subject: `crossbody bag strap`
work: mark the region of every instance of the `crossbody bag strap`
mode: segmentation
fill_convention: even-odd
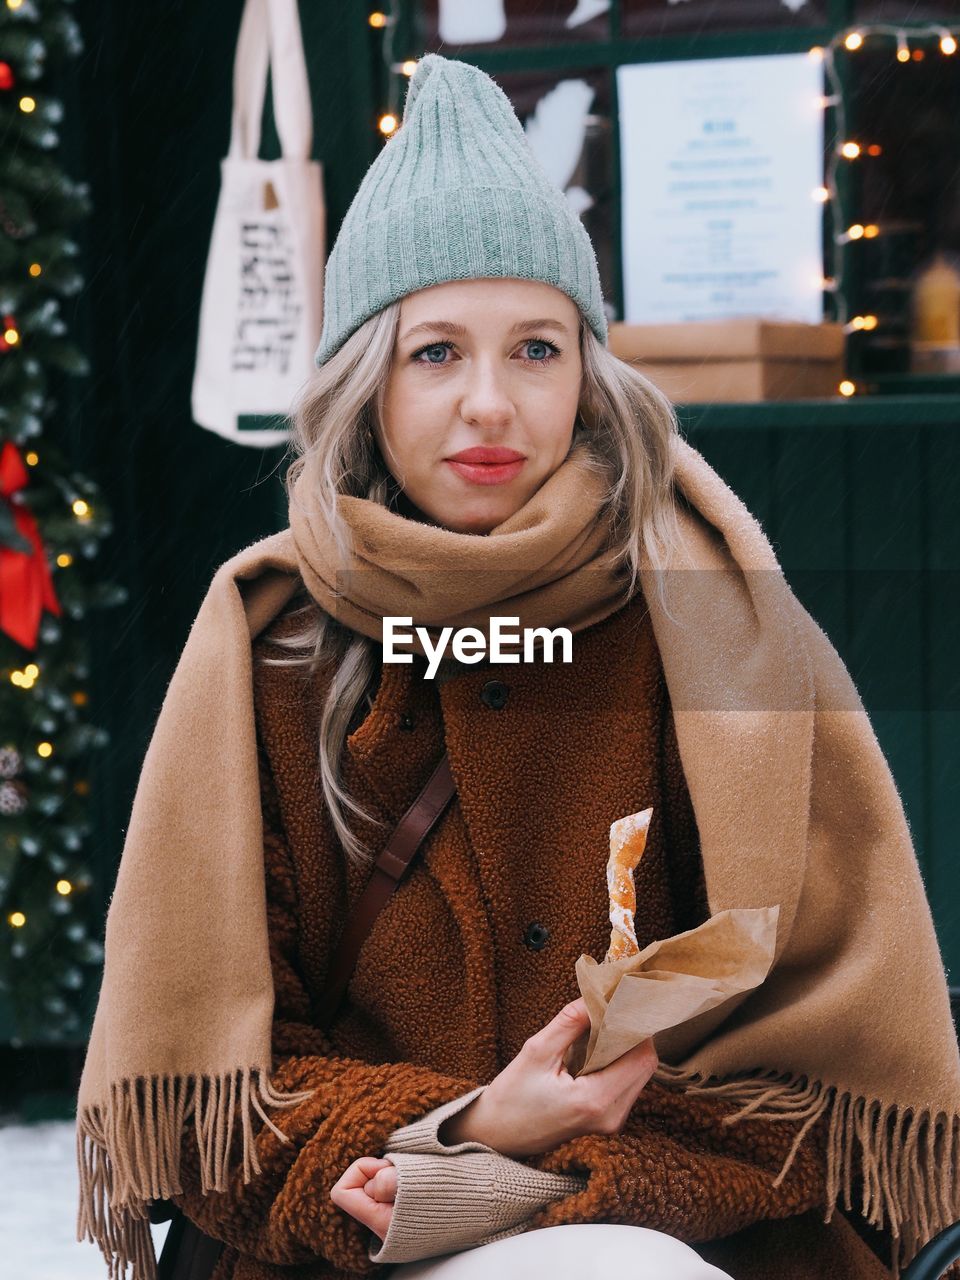
[[[376,918],[396,889],[427,836],[455,794],[455,785],[446,751],[422,790],[401,819],[378,858],[367,884],[337,944],[317,1013],[318,1024],[325,1029],[332,1023],[354,970],[362,945],[370,933]]]
[[[355,966],[361,948],[382,908],[393,894],[427,836],[456,793],[448,756],[445,752],[423,789],[400,820],[379,857],[369,880],[338,942],[318,1014],[319,1025],[327,1029],[336,1014]],[[173,1218],[158,1264],[158,1280],[208,1280],[222,1252],[223,1243],[207,1236],[169,1201],[158,1201],[151,1205],[150,1220],[158,1223]]]

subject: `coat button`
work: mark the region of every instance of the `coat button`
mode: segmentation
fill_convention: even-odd
[[[399,725],[400,729],[408,732],[413,730],[414,726],[413,718],[407,714],[403,714],[400,716]]]
[[[497,710],[502,709],[508,699],[509,687],[501,681],[493,680],[486,683],[483,687],[480,694],[481,700],[489,707]]]
[[[549,929],[545,926],[537,922],[532,922],[527,928],[524,939],[525,944],[531,949],[537,951],[542,950],[545,946],[550,935]]]

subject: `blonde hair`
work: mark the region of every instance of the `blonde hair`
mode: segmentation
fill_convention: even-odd
[[[588,465],[609,478],[610,488],[603,510],[610,514],[614,560],[627,568],[624,600],[634,594],[644,551],[663,594],[663,569],[680,537],[673,487],[678,422],[670,400],[636,369],[616,357],[600,343],[581,315],[579,339],[583,373],[579,411],[568,456],[578,449]],[[308,455],[317,455],[319,484],[309,499],[319,508],[342,553],[350,551],[349,534],[337,511],[338,495],[361,497],[393,509],[399,490],[378,449],[372,429],[382,421],[383,399],[396,341],[401,305],[397,300],[366,321],[304,385],[292,407],[291,462],[284,481],[289,502],[294,502],[294,486]],[[348,812],[381,828],[383,824],[351,798],[340,779],[340,759],[352,719],[372,683],[381,663],[379,642],[345,627],[323,610],[304,589],[302,603],[287,614],[302,617],[302,626],[291,634],[270,637],[272,644],[290,650],[290,656],[260,659],[270,665],[303,667],[311,674],[329,662],[333,674],[322,708],[319,729],[319,771],[323,795],[336,831],[348,858],[359,865],[370,865],[373,855],[348,824]]]

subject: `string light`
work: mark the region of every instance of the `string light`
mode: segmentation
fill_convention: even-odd
[[[73,891],[73,886],[69,880],[64,879],[57,881],[56,888],[57,892],[64,896],[68,895]]]
[[[20,99],[19,104],[18,104],[21,111],[27,114],[32,113],[36,108],[36,101],[33,97],[25,96]]]
[[[49,758],[53,753],[53,745],[45,740],[37,745],[37,754],[43,758]]]
[[[412,76],[416,68],[416,59],[409,59],[397,64],[394,55],[394,43],[397,27],[396,0],[391,0],[388,14],[377,10],[369,16],[370,25],[384,32],[382,55],[387,71],[388,101],[378,120],[378,129],[385,139],[389,139],[399,128],[401,117],[399,94],[399,82],[396,77],[398,72],[405,77]]]
[[[839,394],[845,397],[849,397],[854,395],[856,391],[856,384],[850,380],[844,379],[846,380],[841,381],[838,387]]]
[[[26,917],[24,913],[19,911],[14,911],[8,915],[8,922],[12,927],[17,928],[23,927],[26,923]]]
[[[7,344],[12,346],[18,344],[20,340],[20,335],[18,330],[13,327],[9,327],[3,332],[3,337]]]
[[[28,268],[30,276],[35,278],[40,276],[42,273],[42,266],[38,263],[32,263]]]
[[[73,562],[73,557],[68,553],[59,553],[56,559],[56,563],[58,567],[63,568],[69,567]]]
[[[73,513],[80,519],[89,519],[91,513],[89,505],[84,499],[75,499],[72,504]]]
[[[875,239],[882,234],[882,227],[874,223],[846,223],[837,182],[837,165],[864,158],[883,155],[883,147],[877,143],[859,143],[849,138],[846,104],[836,62],[836,52],[843,49],[853,54],[862,49],[867,39],[882,38],[896,40],[896,57],[902,62],[921,61],[926,55],[921,47],[910,48],[910,42],[938,39],[943,56],[951,56],[957,51],[960,28],[949,29],[941,24],[924,24],[908,27],[878,23],[861,26],[838,33],[824,46],[815,46],[809,50],[810,55],[823,63],[826,91],[821,99],[824,108],[836,109],[835,137],[843,141],[830,151],[824,183],[832,216],[833,240],[837,250],[832,286],[824,285],[824,291],[835,295],[835,321],[845,326],[852,323],[848,316],[848,306],[842,286],[846,270],[845,247],[854,241]],[[880,322],[878,317],[864,317],[863,330],[877,328]],[[850,391],[840,393],[853,395],[857,388],[850,383]]]

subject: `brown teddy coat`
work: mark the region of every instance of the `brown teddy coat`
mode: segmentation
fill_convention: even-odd
[[[278,1090],[315,1089],[310,1099],[270,1116],[294,1141],[284,1145],[261,1123],[255,1141],[263,1172],[245,1185],[237,1168],[236,1137],[229,1191],[201,1195],[196,1143],[184,1138],[179,1205],[203,1230],[227,1243],[213,1280],[339,1280],[391,1270],[369,1260],[370,1232],[331,1203],[329,1190],[352,1160],[382,1153],[392,1132],[492,1078],[578,990],[573,966],[582,951],[602,959],[609,937],[605,869],[610,821],[652,804],[654,811],[646,853],[638,870],[636,931],[640,946],[701,923],[709,915],[695,821],[680,763],[660,660],[641,596],[574,638],[574,663],[463,667],[444,680],[424,680],[425,661],[383,665],[374,704],[348,736],[342,763],[344,781],[353,796],[383,819],[377,851],[447,748],[458,793],[363,948],[345,1003],[327,1037],[312,1021],[339,928],[363,888],[365,873],[345,864],[319,793],[316,758],[318,716],[329,673],[306,682],[299,671],[266,667],[258,658],[282,653],[269,638],[290,623],[283,615],[254,643],[254,693],[261,766],[270,951],[276,997],[272,1038]],[[565,1223],[616,1222],[659,1228],[688,1242],[738,1280],[811,1280],[885,1280],[891,1274],[838,1210],[825,1225],[825,1126],[813,1126],[781,1185],[772,1186],[796,1132],[789,1120],[721,1121],[737,1107],[717,1098],[695,1098],[651,1081],[619,1135],[587,1135],[525,1162],[538,1169],[583,1177],[583,1190],[555,1200],[528,1220],[526,1230]],[[480,695],[491,678],[509,686],[504,706],[492,706]],[[527,930],[535,922],[549,930],[545,947],[532,950]]]

